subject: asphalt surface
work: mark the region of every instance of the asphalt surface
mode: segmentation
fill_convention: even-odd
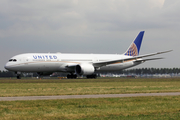
[[[128,94],[109,94],[93,95],[67,95],[51,96],[29,96],[13,97],[0,97],[0,101],[11,101],[26,100],[47,100],[62,99],[75,99],[90,98],[112,98],[127,97],[131,97],[146,96],[179,96],[180,94],[180,92],[174,92],[170,93],[144,93]]]

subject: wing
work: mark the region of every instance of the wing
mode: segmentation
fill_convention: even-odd
[[[143,62],[153,60],[163,59],[165,58],[152,58],[148,59],[142,59],[134,61],[135,62]]]
[[[118,63],[122,63],[127,61],[134,60],[136,62],[144,62],[149,60],[153,60],[162,59],[164,58],[158,58],[144,59],[144,60],[140,58],[148,57],[160,54],[171,52],[173,50],[169,50],[169,51],[158,52],[149,54],[142,55],[133,57],[131,57],[123,59],[114,60],[110,61],[98,62],[93,63],[93,66],[96,67],[100,67],[105,66],[111,64]]]

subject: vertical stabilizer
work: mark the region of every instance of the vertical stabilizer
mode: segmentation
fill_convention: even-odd
[[[136,38],[132,43],[128,49],[124,54],[124,55],[131,56],[138,56],[139,54],[142,41],[144,33],[144,31],[141,31]]]

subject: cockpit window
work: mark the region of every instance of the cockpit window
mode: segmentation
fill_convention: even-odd
[[[11,59],[8,61],[12,62],[16,62],[17,60],[15,59]]]

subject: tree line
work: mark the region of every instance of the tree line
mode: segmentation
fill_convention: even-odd
[[[13,72],[9,71],[0,71],[0,77],[15,77],[17,75]]]
[[[134,69],[127,69],[120,71],[115,71],[111,72],[111,71],[102,72],[98,72],[98,73],[102,73],[106,74],[110,73],[117,74],[134,74],[138,75],[145,74],[179,74],[180,72],[180,68],[136,68]]]
[[[137,68],[135,69],[126,69],[121,71],[117,71],[111,72],[112,71],[100,72],[97,73],[103,73],[107,74],[107,73],[122,74],[134,74],[138,75],[145,74],[179,74],[180,72],[180,68]],[[16,77],[16,74],[14,72],[8,71],[0,71],[0,77]],[[35,72],[33,76],[37,76],[37,75]]]
[[[126,74],[138,74],[136,75],[145,74],[179,74],[180,72],[180,68],[140,68],[138,69],[133,69],[123,70],[123,73]]]

